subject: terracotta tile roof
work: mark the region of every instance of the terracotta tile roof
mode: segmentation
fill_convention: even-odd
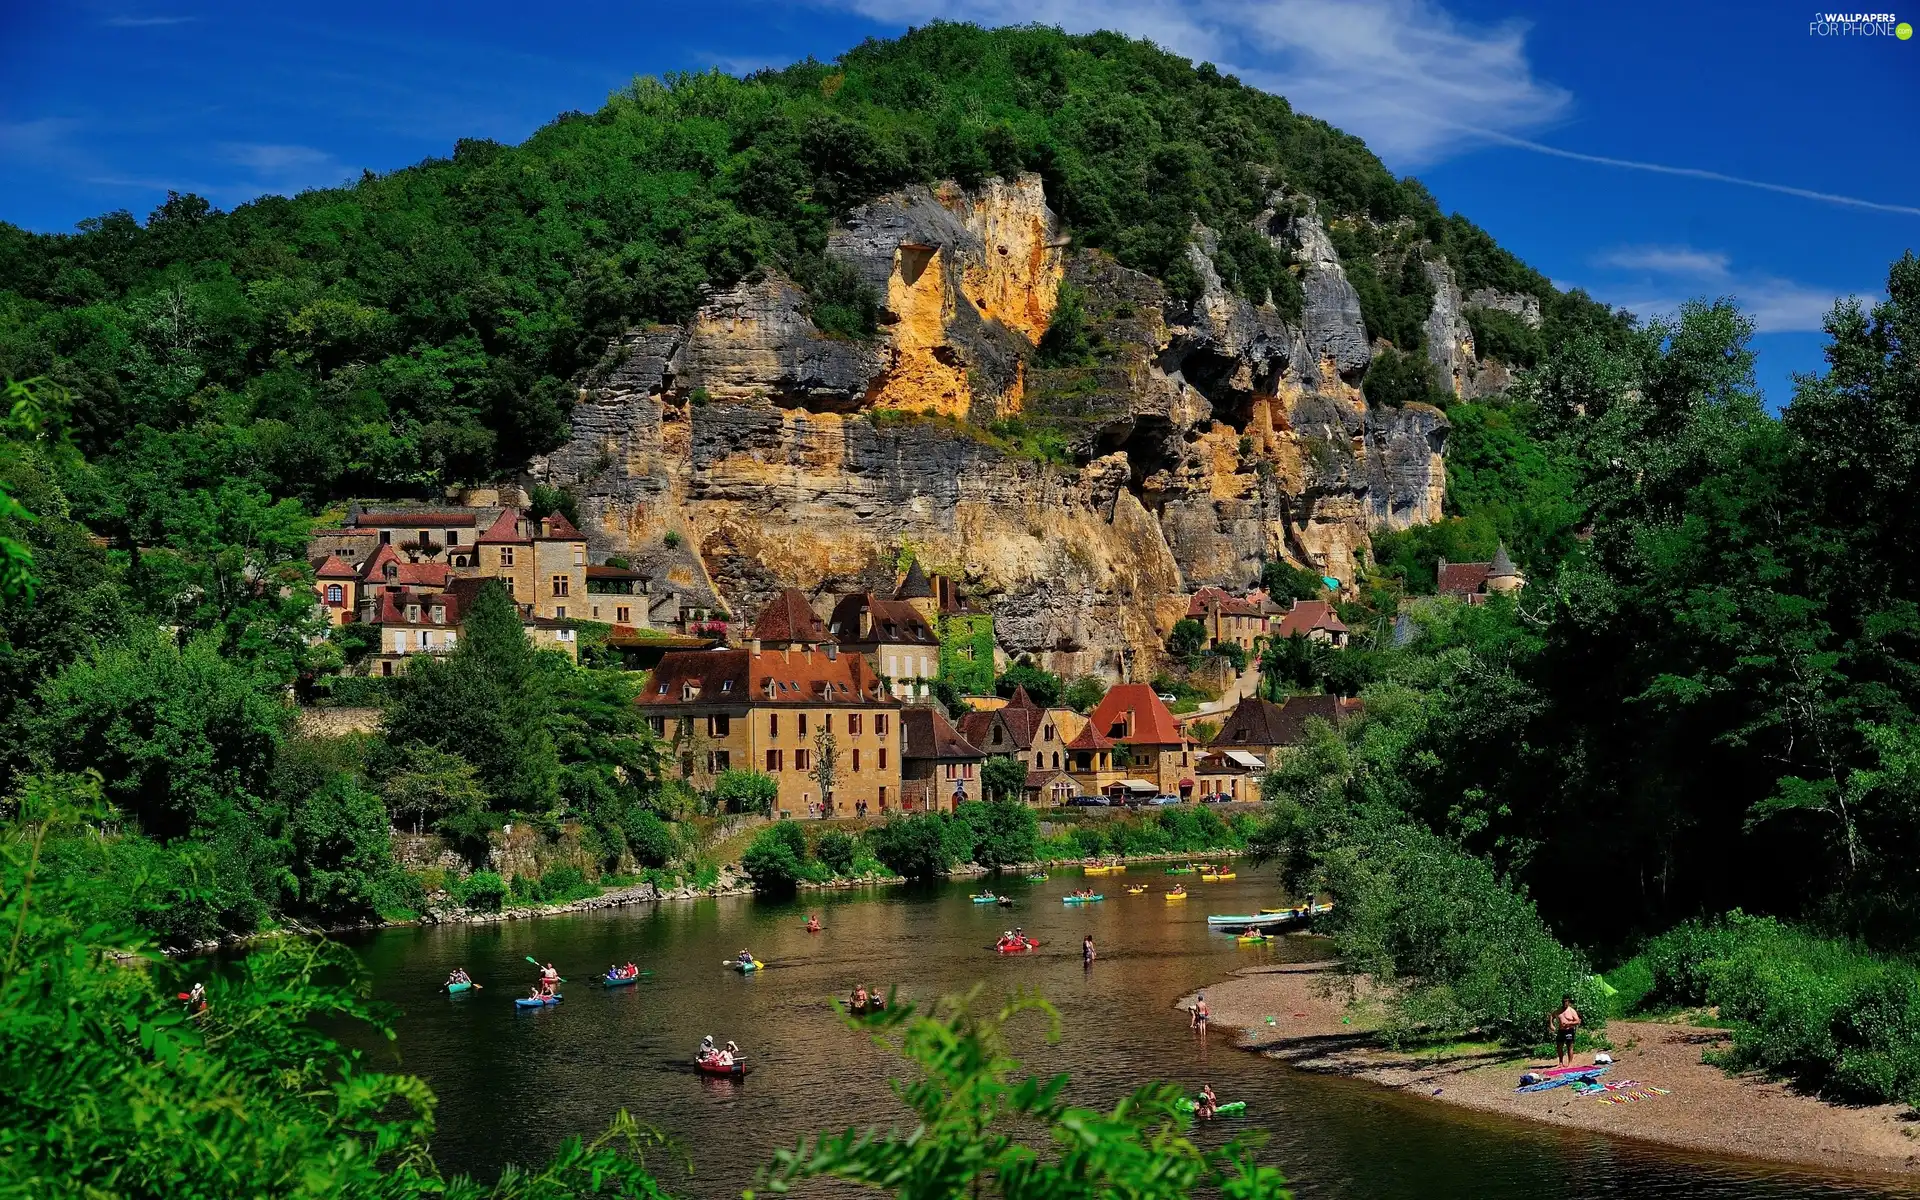
[[[774,597],[761,612],[754,625],[752,636],[768,643],[822,644],[832,640],[825,625],[813,611],[805,595],[796,588],[786,588]]]
[[[955,729],[944,712],[935,707],[915,706],[903,710],[900,716],[903,758],[924,759],[982,759],[987,756]]]
[[[859,654],[829,654],[826,650],[768,650],[757,654],[744,648],[699,651],[675,650],[664,654],[635,703],[645,706],[713,705],[718,704],[763,707],[769,705],[797,706],[829,704],[898,707],[898,702],[882,690],[878,677]]]
[[[1301,742],[1307,721],[1315,718],[1337,724],[1363,711],[1362,701],[1323,695],[1292,696],[1282,704],[1255,697],[1243,698],[1208,745],[1217,750],[1230,750],[1239,746],[1291,746]]]
[[[1296,600],[1275,629],[1275,636],[1282,639],[1297,635],[1305,636],[1316,630],[1323,630],[1332,633],[1347,633],[1347,627],[1340,621],[1330,602]]]
[[[521,519],[519,511],[513,508],[505,508],[488,529],[481,534],[478,540],[480,544],[499,544],[503,543],[524,544],[531,541],[519,532],[518,523]]]
[[[363,512],[358,515],[355,523],[362,527],[435,528],[455,528],[470,527],[476,525],[476,515],[470,512],[463,513],[422,510],[418,511]]]
[[[585,567],[586,577],[590,579],[623,580],[641,580],[646,578],[642,573],[628,568],[590,564]]]
[[[1459,563],[1451,564],[1442,559],[1437,566],[1437,592],[1441,595],[1459,597],[1467,596],[1484,591],[1486,581],[1492,570],[1492,563]]]
[[[451,577],[451,571],[444,563],[430,562],[411,562],[402,558],[393,546],[382,544],[360,569],[359,578],[370,585],[397,585],[445,588]]]
[[[1089,723],[1103,735],[1135,745],[1181,745],[1186,740],[1173,716],[1149,685],[1141,683],[1122,683],[1111,688],[1089,716]]]
[[[535,536],[535,540],[553,540],[576,541],[584,540],[584,536],[573,523],[560,513],[556,512],[538,520],[539,531]]]
[[[359,575],[358,569],[350,561],[334,556],[326,556],[324,560],[316,564],[316,578],[357,579]]]
[[[1068,751],[1091,751],[1112,749],[1116,743],[1100,733],[1090,721],[1067,746]]]
[[[330,529],[316,529],[311,532],[310,537],[362,537],[371,538],[376,537],[379,531],[373,528],[359,528],[346,527]]]
[[[1201,588],[1191,599],[1187,613],[1187,617],[1196,618],[1206,615],[1216,604],[1223,614],[1258,617],[1262,614],[1259,605],[1230,595],[1220,588],[1213,586]]]
[[[380,591],[372,594],[372,604],[361,607],[361,622],[374,625],[431,628],[455,628],[460,624],[462,608],[457,597],[449,594]],[[437,623],[431,619],[434,606],[443,607],[445,619]],[[417,616],[410,620],[406,614],[409,605],[417,605]]]
[[[882,644],[939,645],[938,637],[932,627],[911,605],[899,600],[884,599],[872,593],[856,593],[840,598],[827,621],[827,632],[844,645],[872,646]],[[867,632],[861,633],[861,616],[863,608],[870,617],[871,625]]]

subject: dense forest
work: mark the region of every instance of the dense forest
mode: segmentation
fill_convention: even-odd
[[[100,953],[144,936],[173,944],[285,922],[361,919],[418,908],[428,883],[393,860],[393,826],[435,829],[478,862],[491,832],[513,815],[550,834],[571,826],[606,869],[691,867],[691,820],[716,802],[664,781],[624,673],[532,653],[499,596],[485,598],[458,653],[387,690],[387,737],[303,738],[285,700],[341,660],[310,614],[307,531],[336,499],[502,478],[563,438],[572,384],[624,326],[686,317],[705,287],[777,268],[805,286],[819,327],[852,339],[873,333],[876,299],[822,253],[833,216],[902,183],[1036,171],[1077,239],[1192,294],[1185,248],[1196,220],[1224,232],[1218,264],[1230,287],[1286,307],[1290,264],[1264,239],[1237,236],[1277,188],[1316,199],[1359,293],[1369,333],[1390,343],[1365,383],[1375,403],[1438,398],[1451,421],[1447,521],[1381,537],[1342,615],[1362,636],[1339,654],[1290,643],[1266,651],[1269,688],[1361,694],[1366,717],[1324,730],[1268,777],[1265,823],[1231,831],[1340,904],[1330,927],[1348,966],[1394,986],[1398,1033],[1425,1037],[1476,1028],[1525,1045],[1563,988],[1597,1008],[1710,1002],[1741,1025],[1741,1056],[1840,1095],[1920,1101],[1920,978],[1911,966],[1920,888],[1920,628],[1913,497],[1920,480],[1920,260],[1893,263],[1884,302],[1833,311],[1825,370],[1768,399],[1754,385],[1751,321],[1722,300],[1646,323],[1563,294],[1348,137],[1227,76],[1117,35],[939,25],[781,71],[637,81],[594,113],[567,113],[517,147],[463,140],[448,159],[228,212],[176,195],[143,222],[116,212],[59,237],[0,226],[0,635],[0,792],[10,821],[0,911],[11,926],[0,1053],[23,1081],[0,1128],[53,1132],[32,1153],[83,1177],[51,1117],[52,1050],[87,1045],[66,1072],[207,1070],[224,1088],[178,1116],[214,1122],[223,1096],[280,1114],[271,1162],[307,1161],[343,1128],[408,1160],[397,1174],[339,1158],[343,1190],[435,1191],[424,1122],[390,1127],[373,1116],[391,1098],[424,1103],[412,1080],[303,1091],[353,1072],[303,1026],[260,1015],[217,1056],[162,1003],[171,968],[114,975]],[[1475,339],[1519,369],[1507,394],[1465,402],[1435,395],[1419,344],[1430,295],[1418,255],[1443,255],[1463,286],[1531,293],[1544,303],[1544,332],[1480,313]],[[877,859],[940,865],[1015,837],[984,813],[847,845],[763,846],[769,879]],[[1434,559],[1483,560],[1504,541],[1530,576],[1525,592],[1472,607],[1431,599]],[[359,1012],[351,996],[314,987],[314,964],[266,957],[230,1006],[250,1014],[280,987],[317,1015]],[[498,904],[507,882],[476,870],[461,898]],[[615,1169],[576,1145],[549,1177]],[[71,1006],[99,1007],[99,1029],[49,1033]],[[1184,845],[1218,832],[1155,826],[1128,833]],[[1171,1142],[1198,1180],[1228,1167]],[[566,896],[579,876],[517,884]],[[215,1171],[158,1157],[143,1172]],[[134,1124],[127,1092],[100,1105]]]

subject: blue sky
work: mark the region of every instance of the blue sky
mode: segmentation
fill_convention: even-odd
[[[85,217],[121,207],[143,216],[171,189],[197,191],[225,208],[266,191],[293,192],[447,153],[461,135],[517,141],[562,110],[591,109],[634,75],[714,67],[736,72],[818,56],[940,16],[991,23],[1037,20],[1076,30],[1113,27],[1215,63],[1364,138],[1397,172],[1418,174],[1446,208],[1465,213],[1550,277],[1646,315],[1696,295],[1737,295],[1760,321],[1761,379],[1776,406],[1790,396],[1789,373],[1819,367],[1819,317],[1839,294],[1878,295],[1891,259],[1920,244],[1920,38],[1812,35],[1809,4],[1634,6],[1579,2],[1527,8],[1482,0],[806,0],[548,5],[472,0],[458,6],[342,1],[322,7],[172,0],[93,0],[54,6],[0,5],[0,31],[12,76],[0,102],[0,218],[39,231],[64,231]],[[1648,165],[1711,173],[1830,198],[1643,169]],[[1920,8],[1894,13],[1920,27]]]

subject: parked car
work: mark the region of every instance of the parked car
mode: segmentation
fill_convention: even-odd
[[[1083,795],[1070,798],[1065,802],[1069,806],[1100,807],[1110,806],[1109,800],[1103,796],[1095,795]]]
[[[1182,804],[1182,800],[1179,796],[1168,794],[1159,794],[1144,802],[1150,806],[1165,806]]]
[[[1235,797],[1227,793],[1212,793],[1200,797],[1202,803],[1215,804],[1231,803],[1235,801]]]
[[[1174,694],[1168,693],[1158,693],[1157,698],[1164,703],[1171,704],[1177,702],[1177,698]]]

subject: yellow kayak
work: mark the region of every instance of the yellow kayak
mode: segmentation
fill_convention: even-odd
[[[1106,875],[1113,872],[1114,868],[1107,866],[1087,866],[1083,868],[1084,874],[1089,876],[1100,875]]]
[[[1186,900],[1188,894],[1184,891],[1171,891],[1164,894],[1164,899],[1169,902]]]
[[[1251,933],[1237,936],[1235,940],[1239,945],[1251,945],[1264,944],[1272,939],[1265,934]]]
[[[1146,886],[1142,885],[1137,887],[1127,887],[1128,894],[1142,894],[1148,890]]]
[[[1201,876],[1202,881],[1207,882],[1215,882],[1235,880],[1238,876],[1234,871],[1214,874],[1206,874]]]

